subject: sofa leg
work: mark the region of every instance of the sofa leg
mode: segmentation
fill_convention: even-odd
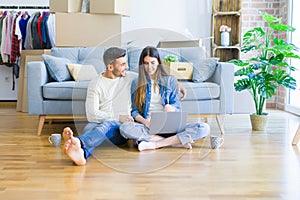
[[[42,131],[45,120],[45,115],[40,115],[39,117],[39,121],[37,133],[37,136],[40,136]]]
[[[222,135],[225,133],[224,128],[224,120],[220,119],[222,118],[220,114],[219,116],[217,113],[216,118],[217,123]]]
[[[297,145],[300,139],[300,123],[298,127],[298,128],[292,142],[292,145]]]

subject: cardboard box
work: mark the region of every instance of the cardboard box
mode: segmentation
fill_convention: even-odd
[[[27,94],[27,76],[26,65],[28,62],[35,61],[42,61],[42,54],[46,54],[50,55],[51,54],[51,50],[49,49],[36,49],[34,50],[22,50],[21,54],[20,67],[19,77],[18,86],[18,97],[16,111],[27,112],[28,112],[28,106],[27,99],[28,101]]]
[[[191,80],[192,78],[193,68],[193,64],[188,62],[165,62],[164,65],[169,74],[174,76],[179,80]]]
[[[90,13],[101,14],[117,14],[121,15],[130,16],[130,0],[90,0]]]
[[[51,12],[55,12],[72,13],[77,13],[81,12],[82,2],[82,0],[50,0],[49,5],[49,11]]]
[[[202,46],[202,44],[201,40],[183,40],[181,41],[159,41],[158,45],[156,46],[159,48],[171,48],[188,47],[197,47]]]
[[[56,47],[72,47],[76,46],[80,47],[97,46],[120,46],[121,42],[122,20],[121,21],[122,16],[118,15],[98,14],[74,13],[55,13],[56,23]]]

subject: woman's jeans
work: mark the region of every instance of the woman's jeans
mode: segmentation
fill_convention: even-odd
[[[195,123],[191,123],[187,124],[186,125],[183,130],[178,132],[176,135],[179,139],[182,144],[184,145],[188,143],[193,142],[199,139],[206,137],[210,132],[210,128],[208,124],[206,123],[199,122]],[[140,123],[132,122],[124,122],[120,127],[120,131],[121,135],[125,138],[134,139],[138,141],[150,141],[151,137],[151,135],[149,129],[144,125]]]
[[[81,142],[81,147],[82,147],[84,151],[84,155],[86,159],[93,153],[94,149],[100,145],[107,139],[116,145],[120,145],[126,143],[128,139],[126,139],[120,135],[119,128],[121,124],[119,121],[106,121],[99,123],[95,123],[91,122],[86,125],[81,136],[77,136]]]

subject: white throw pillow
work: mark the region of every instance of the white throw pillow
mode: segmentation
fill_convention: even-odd
[[[91,80],[97,76],[98,74],[96,70],[93,65],[74,64],[73,64],[67,64],[67,66],[71,75],[75,81],[79,82],[82,81],[87,81]]]

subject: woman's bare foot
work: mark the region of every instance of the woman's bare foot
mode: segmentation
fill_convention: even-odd
[[[82,148],[81,147],[81,143],[79,139],[75,137],[73,137],[73,133],[71,129],[68,127],[64,129],[63,133],[63,137],[65,141],[64,149],[64,153],[77,165],[84,165],[86,164],[86,160],[84,156],[84,152]]]

